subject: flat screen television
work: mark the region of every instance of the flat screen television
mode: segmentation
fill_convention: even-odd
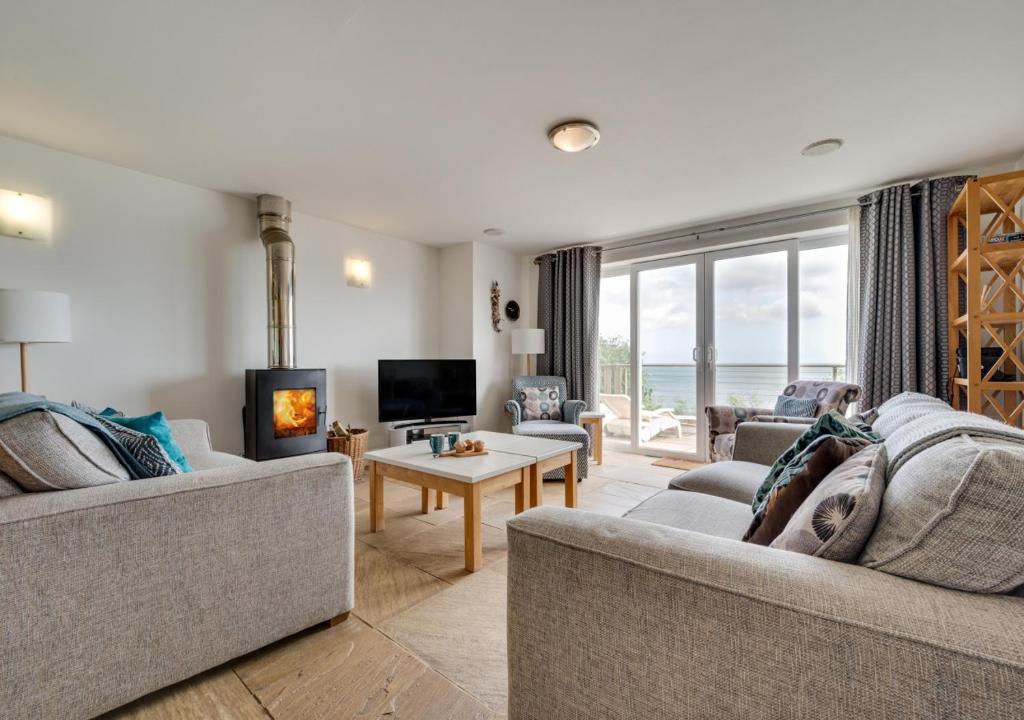
[[[392,422],[449,418],[472,416],[476,414],[476,370],[475,359],[462,360],[378,360],[378,405],[380,422]]]

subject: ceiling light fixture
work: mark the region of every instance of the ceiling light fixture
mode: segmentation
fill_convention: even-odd
[[[494,227],[489,227],[482,230],[483,234],[490,236],[499,236],[504,235],[505,231],[503,229]]]
[[[600,133],[596,125],[587,121],[572,121],[558,124],[549,131],[548,136],[551,143],[555,148],[564,152],[573,153],[588,149],[596,145],[600,139]]]
[[[801,154],[808,157],[824,155],[835,151],[841,148],[844,144],[844,140],[840,138],[827,138],[812,143],[808,145],[801,150]]]

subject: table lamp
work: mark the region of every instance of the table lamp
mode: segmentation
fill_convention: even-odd
[[[534,374],[534,355],[545,353],[545,333],[543,329],[527,328],[525,329],[512,329],[511,334],[511,352],[515,355],[527,355],[527,374]]]
[[[45,291],[0,289],[0,343],[19,343],[20,349],[21,391],[27,393],[27,345],[31,343],[65,343],[71,341],[70,302],[67,294]]]

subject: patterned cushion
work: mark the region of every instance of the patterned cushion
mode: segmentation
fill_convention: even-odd
[[[129,480],[128,473],[108,447],[88,429],[64,415],[47,411],[34,411],[0,422],[0,469],[12,478],[27,492],[36,492],[90,487]]]
[[[872,444],[870,440],[860,437],[843,438],[827,435],[819,437],[810,444],[805,451],[794,458],[783,471],[754,516],[742,540],[762,545],[770,545],[787,525],[795,513],[828,475],[859,451]]]
[[[981,593],[1005,593],[1024,583],[1024,535],[1021,531],[1024,509],[1024,444],[1000,438],[977,438],[961,435],[924,449],[902,464],[889,478],[877,525],[858,562],[870,568],[948,588]]]
[[[546,420],[561,421],[561,400],[558,386],[553,385],[540,387],[525,387],[521,389],[519,401],[524,409],[524,420]]]
[[[843,382],[827,381],[798,380],[787,386],[783,391],[783,395],[796,398],[814,398],[818,404],[818,414],[822,415],[832,410],[836,410],[841,413],[845,413],[849,404],[857,400],[860,394],[860,386]]]
[[[772,415],[784,417],[801,417],[812,418],[816,416],[818,408],[818,403],[816,398],[797,398],[784,395],[779,395]]]
[[[767,476],[761,486],[755,494],[752,506],[756,513],[766,499],[771,489],[784,473],[788,476],[799,467],[799,462],[790,467],[793,461],[805,454],[813,443],[822,436],[831,435],[844,438],[862,438],[876,443],[881,439],[873,433],[863,431],[852,425],[838,411],[831,411],[821,417],[798,437],[794,444],[780,456],[771,467]]]
[[[783,530],[771,543],[771,547],[815,556],[841,562],[852,562],[857,559],[874,529],[885,488],[885,470],[887,461],[883,444],[872,444],[859,451],[830,473],[810,494],[793,515]]]

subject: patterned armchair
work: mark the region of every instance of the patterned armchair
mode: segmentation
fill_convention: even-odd
[[[588,476],[588,459],[590,444],[589,432],[579,424],[580,414],[586,409],[586,403],[581,400],[568,399],[566,382],[564,378],[555,376],[517,376],[512,379],[513,398],[505,403],[505,410],[511,417],[513,434],[549,439],[579,442],[583,444],[577,455],[577,473],[580,480]],[[552,412],[556,407],[548,407],[542,394],[535,407],[534,400],[528,399],[530,388],[557,388],[557,412]],[[547,472],[544,479],[564,479],[564,468]],[[527,407],[529,401],[533,413],[540,414],[539,418],[531,419]]]
[[[705,410],[707,416],[709,432],[709,458],[712,463],[732,459],[736,426],[741,422],[749,421],[811,424],[818,417],[832,410],[845,413],[849,405],[859,397],[861,389],[858,385],[843,382],[800,380],[790,384],[782,391],[783,395],[799,398],[816,398],[817,408],[814,417],[791,417],[775,416],[773,408],[718,406],[708,406]]]

